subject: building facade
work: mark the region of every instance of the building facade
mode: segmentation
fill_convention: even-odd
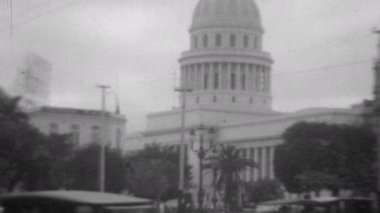
[[[121,114],[107,112],[105,120],[102,111],[96,110],[50,107],[41,107],[29,112],[30,120],[31,124],[36,127],[42,132],[48,135],[51,134],[70,134],[73,142],[79,146],[83,146],[92,143],[98,143],[102,142],[103,127],[106,127],[105,132],[106,144],[114,148],[123,149],[123,142],[125,141],[126,127],[127,120],[124,115],[119,115]]]
[[[297,122],[306,121],[321,122],[341,124],[359,124],[363,122],[361,115],[362,110],[359,106],[348,109],[316,108],[306,109],[291,113],[282,113],[272,110],[271,81],[271,66],[273,61],[269,53],[265,52],[263,44],[264,36],[264,31],[261,21],[259,9],[253,0],[200,0],[195,9],[191,26],[189,32],[190,36],[190,48],[181,55],[179,61],[181,73],[181,88],[192,90],[186,94],[185,125],[185,137],[186,151],[193,169],[194,188],[189,190],[196,192],[199,185],[199,175],[203,175],[204,179],[205,192],[204,201],[206,205],[211,205],[213,190],[211,186],[211,173],[199,174],[199,160],[195,152],[190,149],[194,139],[190,137],[190,131],[204,125],[207,129],[211,128],[215,130],[212,136],[206,133],[202,140],[214,140],[214,146],[229,144],[236,146],[244,157],[254,160],[260,168],[247,169],[242,175],[243,181],[255,181],[275,178],[273,166],[274,150],[282,141],[281,135],[289,127]],[[178,146],[180,142],[181,126],[181,108],[166,111],[147,114],[147,129],[127,136],[126,146],[128,150],[138,150],[150,143],[158,143],[165,146]],[[197,193],[194,193],[194,200],[198,200]]]

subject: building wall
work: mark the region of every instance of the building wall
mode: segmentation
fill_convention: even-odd
[[[46,109],[45,107],[30,113],[30,123],[46,134],[58,133],[61,134],[72,134],[74,142],[81,146],[94,142],[100,142],[102,129],[104,119],[99,111],[98,111],[67,109],[61,109],[57,110],[53,108]],[[110,114],[107,119],[107,136],[108,140],[107,143],[114,147],[123,148],[125,139],[126,129],[126,119],[123,115]]]

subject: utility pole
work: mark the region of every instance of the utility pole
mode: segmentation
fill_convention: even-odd
[[[380,132],[379,123],[380,121],[378,117],[378,109],[380,106],[380,30],[378,29],[377,29],[373,31],[378,37],[377,51],[377,55],[375,61],[374,68],[375,76],[374,74],[375,79],[374,86],[374,96],[375,94],[373,111],[371,114],[373,115],[372,119],[372,123],[374,123],[374,131],[377,138],[377,160],[376,164],[377,174],[377,210],[379,213],[380,209]]]
[[[102,101],[102,112],[103,120],[102,131],[102,135],[100,143],[100,147],[99,174],[99,179],[98,177],[99,183],[99,191],[104,193],[105,189],[105,146],[107,139],[106,131],[107,127],[107,123],[106,106],[106,90],[110,88],[109,86],[105,85],[97,85],[96,87],[100,89],[101,89]]]
[[[181,213],[182,207],[183,207],[182,202],[184,191],[184,182],[185,162],[185,147],[184,145],[185,135],[186,109],[186,96],[188,92],[192,92],[192,89],[188,88],[176,88],[175,90],[176,92],[180,92],[181,96],[181,125],[180,147],[179,158],[179,192],[180,194],[178,200],[178,205],[177,210],[178,208],[178,213]]]

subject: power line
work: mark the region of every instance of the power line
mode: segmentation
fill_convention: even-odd
[[[22,22],[16,23],[18,24],[13,24],[13,28],[21,26],[27,23],[32,21],[50,14],[57,11],[66,9],[67,8],[78,4],[87,0],[72,0],[72,1],[59,7],[52,9],[44,13],[36,15],[33,17]],[[0,30],[0,33],[3,33],[7,31],[8,30],[3,28],[4,29]]]
[[[301,70],[289,72],[278,73],[274,73],[274,78],[281,77],[282,77],[285,75],[302,74],[314,72],[322,70],[325,71],[340,67],[352,66],[353,65],[364,64],[372,61],[372,59],[363,59],[365,60],[353,61],[355,62],[337,64],[329,65],[322,66],[308,69]]]
[[[371,36],[370,28],[367,29],[358,31],[357,32],[353,34],[347,34],[343,36],[341,36],[335,37],[326,41],[314,44],[303,48],[297,49],[291,52],[284,52],[277,54],[276,59],[280,59],[291,58],[291,56],[302,54],[308,51],[316,49],[322,49],[319,47],[328,45],[332,46],[335,42],[335,45],[343,45],[338,43],[342,42],[351,41],[358,38],[366,36]]]

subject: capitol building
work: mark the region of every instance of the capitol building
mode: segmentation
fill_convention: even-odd
[[[275,60],[264,48],[264,27],[262,23],[259,9],[253,0],[199,0],[194,12],[189,31],[190,47],[179,56],[180,80],[180,88],[189,91],[185,93],[180,93],[179,104],[186,104],[185,113],[185,137],[186,151],[193,169],[193,180],[195,187],[199,176],[198,169],[198,159],[195,154],[190,148],[190,131],[202,125],[213,132],[206,131],[205,139],[212,137],[214,145],[227,144],[236,146],[244,157],[253,159],[261,168],[247,169],[242,176],[243,181],[254,181],[275,178],[273,166],[274,153],[275,147],[283,142],[281,136],[287,128],[298,122],[304,121],[321,122],[339,124],[355,124],[363,122],[361,116],[361,107],[355,107],[347,109],[327,108],[311,108],[289,113],[281,113],[272,109],[271,75],[277,70],[272,70],[272,65]],[[165,146],[179,147],[181,135],[181,108],[147,114],[147,128],[143,131],[131,134],[127,137],[124,148],[130,151],[142,149],[146,144],[156,143]],[[210,197],[211,190],[206,190],[205,203],[210,202]],[[206,181],[205,186],[211,183]]]

